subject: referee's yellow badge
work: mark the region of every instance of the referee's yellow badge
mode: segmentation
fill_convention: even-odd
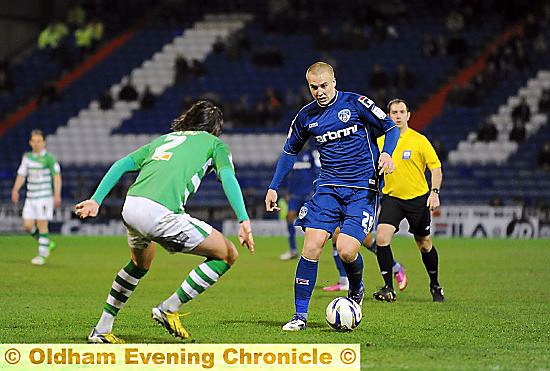
[[[412,150],[404,150],[402,154],[402,158],[403,160],[407,160],[411,158],[412,154]]]

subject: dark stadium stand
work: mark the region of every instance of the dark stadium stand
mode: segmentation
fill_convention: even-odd
[[[266,89],[273,88],[285,99],[287,91],[297,93],[304,85],[304,69],[314,61],[327,56],[337,62],[336,70],[339,89],[371,94],[368,78],[373,65],[380,64],[390,76],[403,61],[416,76],[415,86],[389,95],[396,94],[408,100],[413,109],[417,108],[451,76],[466,65],[465,59],[457,62],[454,55],[425,56],[420,48],[425,34],[450,39],[457,35],[446,28],[443,15],[446,9],[431,9],[419,0],[416,17],[397,16],[392,25],[394,32],[383,40],[369,41],[369,47],[361,50],[349,50],[336,43],[325,53],[315,48],[315,32],[270,32],[265,29],[265,8],[254,6],[255,18],[243,29],[251,48],[231,58],[222,53],[210,53],[204,61],[205,76],[190,76],[183,84],[170,86],[157,97],[154,107],[148,111],[136,110],[110,134],[159,134],[169,131],[169,123],[182,110],[184,99],[191,100],[206,96],[212,97],[227,109],[228,124],[224,134],[251,133],[284,133],[297,110],[294,106],[283,104],[279,118],[269,125],[262,122],[248,123],[244,126],[232,117],[231,110],[243,95],[248,95],[250,108],[263,100]],[[187,19],[185,25],[165,26],[160,22],[154,22],[137,32],[132,38],[63,91],[61,102],[42,106],[0,137],[0,201],[9,202],[10,190],[21,153],[27,150],[28,132],[36,127],[51,135],[98,98],[102,91],[110,88],[182,33],[192,23]],[[504,164],[452,164],[445,161],[442,202],[446,204],[487,204],[496,195],[509,203],[516,197],[532,203],[539,199],[550,201],[548,174],[536,169],[536,156],[544,141],[550,140],[550,127],[546,125],[520,145],[517,152]],[[538,58],[533,39],[523,38],[530,64],[506,72],[493,87],[478,96],[474,105],[454,106],[447,104],[442,114],[434,119],[423,131],[430,139],[439,139],[446,150],[450,151],[477,129],[485,116],[492,114],[542,69],[550,69],[549,58]],[[58,66],[46,63],[42,52],[35,52],[13,70],[21,78],[15,93],[0,98],[0,110],[21,103],[39,83],[58,74]],[[467,43],[466,60],[472,60],[509,25],[499,14],[484,14],[483,21],[476,21],[458,33]],[[87,197],[106,169],[106,166],[62,165],[64,180],[64,198],[67,203]],[[236,163],[238,177],[250,205],[261,204],[277,158],[270,164]],[[208,177],[201,186],[201,190],[190,203],[190,208],[228,206],[224,196],[214,177]],[[253,60],[253,53],[259,49],[279,50],[282,57],[282,66],[258,66]],[[333,34],[339,33],[340,22],[334,21],[328,25]],[[550,30],[541,24],[541,30],[550,40]],[[373,27],[365,27],[372,35]]]

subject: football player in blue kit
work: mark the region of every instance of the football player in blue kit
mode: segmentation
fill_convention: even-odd
[[[309,145],[306,145],[299,155],[287,180],[288,208],[286,219],[288,232],[289,248],[286,252],[280,255],[280,260],[290,260],[298,257],[296,242],[296,236],[294,224],[301,206],[312,196],[315,181],[319,174],[320,168],[319,154],[317,150],[313,150]]]
[[[348,297],[361,306],[364,294],[364,286],[362,281],[363,261],[359,252],[362,241],[371,230],[375,220],[379,175],[393,172],[394,166],[391,156],[396,146],[399,135],[399,131],[394,122],[370,99],[355,93],[338,91],[332,66],[323,62],[317,62],[309,67],[305,74],[309,89],[315,100],[302,108],[293,120],[273,177],[265,198],[266,211],[277,211],[278,188],[291,170],[299,152],[310,137],[314,138],[320,157],[321,169],[313,197],[301,207],[296,224],[305,230],[303,250],[297,266],[294,285],[295,303],[295,313],[291,320],[282,327],[286,332],[306,329],[309,302],[316,282],[319,258],[325,243],[337,227],[341,227],[337,243],[337,249],[347,274],[349,282]],[[380,154],[377,146],[376,137],[385,134],[385,144]]]

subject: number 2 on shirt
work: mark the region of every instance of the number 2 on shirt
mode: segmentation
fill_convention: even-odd
[[[152,159],[157,161],[159,160],[168,161],[173,155],[174,153],[167,151],[178,146],[184,142],[187,138],[187,136],[182,136],[168,135],[165,140],[167,142],[157,147],[153,154]]]

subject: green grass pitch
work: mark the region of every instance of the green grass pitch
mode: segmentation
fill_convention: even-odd
[[[361,343],[362,369],[385,369],[550,369],[550,296],[547,289],[550,278],[550,241],[450,239],[437,239],[436,243],[440,257],[440,280],[445,289],[447,299],[446,303],[432,303],[428,288],[428,278],[412,239],[396,238],[393,244],[394,255],[407,267],[409,286],[394,303],[379,303],[370,296],[381,283],[375,257],[364,248],[366,294],[361,325],[352,333],[339,333],[329,329],[324,320],[325,306],[338,294],[321,292],[320,287],[336,282],[336,274],[330,247],[326,247],[321,259],[317,284],[311,303],[308,330],[288,334],[280,328],[293,314],[293,280],[296,261],[280,262],[277,256],[286,249],[286,238],[258,238],[255,257],[240,249],[240,260],[218,283],[184,307],[190,314],[182,319],[195,343]],[[129,259],[125,237],[71,237],[53,236],[59,246],[43,267],[32,266],[29,261],[36,253],[35,241],[25,236],[0,236],[0,343],[82,343],[99,317],[113,278]],[[115,323],[115,333],[129,343],[178,343],[150,319],[150,309],[175,290],[194,266],[203,259],[187,255],[171,255],[158,248],[156,259],[148,275],[144,278]]]

